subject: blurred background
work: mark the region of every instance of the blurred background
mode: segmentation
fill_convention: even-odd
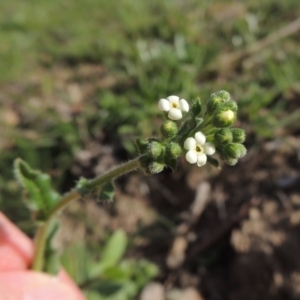
[[[92,199],[85,199],[69,206],[60,218],[63,225],[55,244],[61,255],[63,265],[85,292],[89,300],[165,299],[207,300],[300,299],[300,50],[300,4],[298,0],[230,1],[162,0],[144,1],[122,0],[116,1],[94,0],[77,1],[67,0],[1,0],[0,8],[0,209],[31,237],[34,230],[19,187],[13,177],[12,164],[16,156],[25,159],[30,165],[52,175],[54,186],[62,193],[72,188],[80,175],[90,178],[119,163],[136,156],[134,138],[154,136],[158,131],[162,116],[157,108],[157,100],[174,94],[189,100],[199,95],[205,102],[211,93],[223,89],[228,90],[239,105],[238,126],[246,130],[248,154],[234,167],[224,165],[221,172],[211,167],[193,168],[182,159],[174,175],[169,169],[150,178],[138,172],[119,179],[114,202],[99,203]],[[102,269],[102,276],[93,279],[93,265]]]

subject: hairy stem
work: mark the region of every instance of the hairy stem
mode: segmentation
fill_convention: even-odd
[[[77,200],[81,198],[82,196],[76,188],[62,197],[60,202],[53,208],[45,222],[41,224],[37,232],[35,240],[35,253],[33,262],[32,269],[36,271],[43,271],[44,267],[44,256],[46,245],[48,232],[53,219],[56,215],[70,203]],[[105,173],[97,177],[86,182],[86,188],[90,191],[104,184],[105,183],[125,174],[139,168],[139,160],[141,156],[139,157],[112,169]]]

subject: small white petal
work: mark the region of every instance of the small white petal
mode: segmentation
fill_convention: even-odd
[[[204,153],[208,155],[212,155],[214,154],[216,150],[215,145],[209,142],[208,142],[203,145],[204,151]]]
[[[206,164],[207,160],[207,156],[203,153],[199,154],[197,156],[197,165],[200,167]]]
[[[163,111],[169,111],[170,109],[170,102],[168,100],[164,99],[160,99],[158,103],[158,108]]]
[[[201,145],[204,145],[206,141],[206,136],[201,132],[197,132],[195,135],[196,142]]]
[[[179,102],[180,107],[181,111],[186,112],[190,111],[189,110],[189,105],[187,101],[183,99],[182,98]]]
[[[169,111],[168,116],[169,119],[174,120],[180,120],[182,117],[182,113],[180,109],[175,108],[171,108]]]
[[[187,150],[195,150],[196,146],[196,140],[194,138],[190,137],[186,139],[184,143],[184,148]]]
[[[172,103],[179,103],[179,97],[177,96],[172,95],[172,96],[167,97],[167,100],[171,101],[169,102]]]
[[[193,164],[197,162],[197,157],[198,159],[196,152],[192,150],[191,150],[187,152],[185,158],[186,156],[186,160],[190,163]]]

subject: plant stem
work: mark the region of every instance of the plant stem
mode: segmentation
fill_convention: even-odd
[[[53,208],[45,222],[41,224],[37,232],[35,240],[35,253],[32,266],[32,269],[36,271],[43,271],[44,265],[44,254],[46,246],[47,237],[50,226],[55,216],[71,202],[75,201],[81,198],[82,196],[76,188],[63,196],[57,205]],[[139,157],[112,169],[105,173],[97,177],[86,182],[86,187],[90,192],[97,187],[99,187],[105,183],[125,174],[139,168],[139,160],[141,157],[140,155]]]

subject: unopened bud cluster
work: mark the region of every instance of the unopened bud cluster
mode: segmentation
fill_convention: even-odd
[[[173,170],[175,170],[177,165],[177,158],[182,154],[182,149],[179,143],[174,141],[174,138],[177,136],[178,130],[177,124],[172,121],[168,120],[161,125],[161,131],[162,137],[160,140],[155,138],[151,138],[147,140],[136,139],[136,143],[139,153],[142,155],[140,159],[140,164],[143,169],[145,173],[149,175],[161,172],[164,168],[166,166],[170,167]]]
[[[136,143],[138,150],[141,155],[140,160],[140,164],[146,174],[153,174],[161,172],[166,166],[171,168],[174,171],[177,165],[177,160],[182,153],[185,152],[185,157],[188,162],[192,164],[196,164],[200,167],[204,165],[208,162],[214,166],[219,167],[219,161],[211,156],[215,154],[219,155],[220,159],[230,165],[236,164],[239,158],[243,157],[247,152],[245,146],[242,144],[246,138],[244,130],[237,128],[231,128],[237,117],[238,106],[236,102],[232,100],[230,94],[225,91],[220,91],[211,95],[204,108],[199,98],[192,101],[191,108],[187,101],[176,96],[170,96],[165,99],[159,99],[158,108],[164,112],[166,119],[161,125],[160,131],[161,133],[161,138],[137,139]]]

